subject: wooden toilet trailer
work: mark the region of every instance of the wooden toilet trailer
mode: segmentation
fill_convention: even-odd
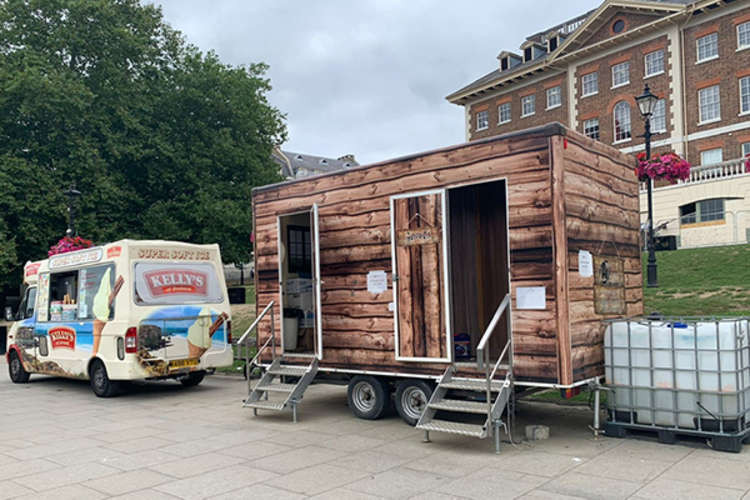
[[[638,186],[631,157],[555,123],[545,126],[314,177],[257,188],[253,191],[256,273],[258,362],[268,370],[244,403],[256,410],[296,408],[307,384],[313,381],[348,381],[350,407],[357,416],[376,419],[390,403],[392,391],[396,408],[403,419],[421,429],[487,437],[500,429],[503,410],[516,386],[572,389],[603,376],[603,319],[640,315],[642,311]]]

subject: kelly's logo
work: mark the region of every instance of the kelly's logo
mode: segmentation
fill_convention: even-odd
[[[66,349],[75,350],[76,331],[67,327],[56,327],[49,330],[48,333],[53,349]]]
[[[25,276],[28,277],[33,276],[37,274],[41,264],[39,263],[32,263],[34,264],[29,264],[25,269]]]
[[[207,295],[207,274],[191,270],[172,269],[167,271],[155,271],[143,273],[150,291],[153,297],[175,294]]]

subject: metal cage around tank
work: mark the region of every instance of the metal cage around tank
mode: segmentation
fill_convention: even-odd
[[[750,435],[748,416],[750,412],[750,318],[682,318],[640,318],[607,321],[604,340],[606,385],[610,392],[607,399],[610,427],[619,425],[631,429],[654,430],[709,437],[718,436],[729,437],[740,443]]]

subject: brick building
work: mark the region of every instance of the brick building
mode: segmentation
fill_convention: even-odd
[[[447,97],[450,102],[464,106],[467,141],[518,130],[553,121],[559,121],[587,135],[624,151],[635,153],[643,150],[644,123],[634,99],[648,84],[652,92],[661,98],[652,119],[652,149],[656,153],[672,150],[683,156],[698,169],[720,165],[732,168],[711,170],[715,175],[698,172],[693,182],[717,182],[745,174],[736,168],[741,158],[750,153],[750,0],[605,0],[598,8],[562,24],[530,36],[523,41],[518,52],[504,50],[498,55],[499,64],[494,70]],[[662,216],[678,228],[704,224],[717,225],[717,211],[723,217],[728,205],[748,213],[746,219],[750,220],[750,196],[745,197],[728,196],[709,200],[689,200],[683,205],[670,207]]]

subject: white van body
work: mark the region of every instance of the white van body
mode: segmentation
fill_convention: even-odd
[[[85,379],[90,379],[101,362],[105,368],[104,376],[111,381],[168,378],[191,378],[198,381],[207,370],[232,364],[230,309],[218,245],[197,245],[178,242],[122,240],[100,246],[53,256],[45,260],[26,264],[24,271],[26,290],[19,313],[21,317],[8,332],[8,360],[13,378],[13,356],[19,359],[25,372]]]

